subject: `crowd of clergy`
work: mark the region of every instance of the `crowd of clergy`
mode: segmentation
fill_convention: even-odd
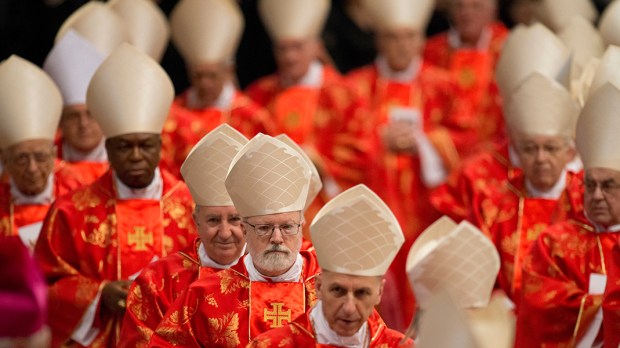
[[[277,71],[240,89],[235,73],[235,55],[245,26],[237,0],[180,0],[167,18],[153,0],[89,1],[64,21],[42,68],[15,54],[0,63],[0,347],[394,347],[455,348],[620,347],[620,0],[613,0],[601,14],[589,0],[539,0],[531,2],[532,20],[509,29],[496,19],[497,0],[444,0],[450,15],[451,29],[426,39],[424,33],[436,4],[434,0],[360,0],[352,13],[372,30],[377,56],[372,63],[341,74],[320,39],[331,4],[330,0],[256,0],[260,18],[271,40]],[[190,88],[177,95],[170,77],[159,62],[170,41],[185,60]]]

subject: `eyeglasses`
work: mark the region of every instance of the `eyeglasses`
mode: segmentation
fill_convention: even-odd
[[[601,183],[598,183],[594,181],[587,181],[587,179],[584,183],[585,191],[589,193],[594,193],[598,187],[604,195],[605,194],[610,195],[612,194],[619,189],[620,189],[620,184],[618,184],[612,181],[605,181]]]
[[[296,235],[299,231],[301,224],[299,223],[289,223],[277,225],[271,224],[258,224],[254,225],[246,221],[243,222],[247,224],[253,228],[255,232],[258,236],[263,236],[272,235],[276,227],[279,229],[282,234],[287,236]]]
[[[21,153],[14,156],[9,157],[10,162],[15,165],[21,167],[25,167],[29,165],[31,159],[34,159],[35,163],[38,165],[48,164],[53,155],[51,152],[35,152],[31,153]]]

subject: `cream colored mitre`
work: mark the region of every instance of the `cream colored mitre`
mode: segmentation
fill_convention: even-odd
[[[575,16],[579,16],[585,19],[591,23],[595,22],[598,16],[598,13],[591,0],[543,0],[535,2],[534,13],[535,17],[555,32],[557,32],[571,21]]]
[[[364,0],[362,3],[365,10],[372,19],[373,27],[377,29],[407,28],[424,31],[433,12],[435,5],[435,0]]]
[[[618,121],[620,118],[620,90],[617,85],[607,82],[596,90],[591,97],[589,97],[578,119],[576,140],[577,148],[583,162],[584,169],[597,168],[605,168],[620,171],[620,153],[618,150],[620,147],[620,124]]]
[[[53,141],[56,133],[62,110],[62,97],[57,87],[48,75],[38,67],[30,62],[16,55],[12,55],[0,63],[0,149],[4,149],[12,145],[25,141],[43,139]]]
[[[620,86],[620,46],[610,45],[605,52],[599,63],[590,85],[588,96],[594,95],[595,91],[607,82],[611,82],[617,86]]]
[[[421,316],[417,347],[422,348],[512,348],[514,344],[515,320],[514,315],[506,305],[507,297],[502,293],[494,294],[488,306],[475,309],[464,309],[459,307],[448,291],[443,290],[436,293],[430,298],[428,307]]]
[[[398,221],[384,202],[373,192],[364,185],[358,185],[340,194],[327,203],[317,214],[310,227],[310,233],[321,269],[333,272],[357,276],[383,276],[386,272],[404,241],[404,237]]]
[[[478,229],[467,221],[460,222],[456,227],[454,222],[447,217],[443,217],[434,223],[422,233],[414,243],[408,254],[406,269],[413,289],[420,307],[424,309],[431,294],[442,289],[447,289],[461,307],[466,308],[483,307],[487,305],[500,265],[499,255],[493,243]]]
[[[111,0],[108,5],[124,22],[127,30],[128,38],[128,42],[147,54],[155,60],[159,62],[168,44],[170,36],[170,29],[165,15],[153,0]]]
[[[195,204],[202,206],[232,206],[233,204],[224,184],[231,161],[238,152],[249,141],[243,135],[227,124],[222,124],[207,134],[192,148],[180,169],[181,174],[189,189]]]
[[[127,42],[129,38],[125,24],[121,17],[116,14],[108,5],[98,1],[90,1],[79,8],[65,20],[56,35],[55,44],[62,38],[69,29],[73,29],[83,37],[96,46],[99,51],[105,55],[109,54],[123,42]]]
[[[317,196],[320,192],[323,186],[318,170],[314,164],[309,157],[301,147],[287,135],[283,133],[274,137],[288,145],[292,148],[296,150],[299,154],[306,162],[310,168],[312,173],[311,178],[311,182],[305,207],[306,210]]]
[[[331,0],[258,0],[258,11],[267,31],[273,40],[292,39],[303,39],[317,37],[321,34],[331,4]]]
[[[617,0],[612,2],[607,6],[600,19],[598,27],[602,37],[606,45],[613,45],[620,46],[620,1]]]
[[[535,71],[554,78],[568,89],[570,85],[571,52],[557,36],[542,24],[537,23],[528,27],[520,25],[513,30],[506,41],[496,67],[496,79],[501,93],[505,101],[509,99],[514,89],[522,83],[525,78]]]
[[[572,97],[569,91],[553,79],[534,71],[523,82],[513,93],[505,107],[504,114],[507,128],[512,135],[537,135],[574,137],[577,119],[579,115],[580,109],[577,103]]]
[[[558,32],[558,36],[571,51],[573,54],[573,65],[571,75],[574,79],[578,78],[589,61],[593,58],[601,57],[604,53],[605,47],[602,37],[592,23],[580,16],[575,16]]]
[[[157,62],[131,45],[124,43],[115,50],[101,65],[93,77],[87,91],[87,105],[92,115],[99,124],[104,134],[108,138],[126,134],[139,133],[149,133],[160,134],[167,116],[174,97],[174,89],[170,78]]]
[[[573,97],[578,103],[580,107],[583,107],[588,96],[590,88],[601,60],[600,58],[592,58],[585,66],[581,73],[581,75],[571,81],[571,93]]]
[[[175,7],[171,14],[172,40],[188,64],[193,65],[204,63],[219,63],[233,61],[244,26],[244,19],[241,11],[235,1],[227,0],[182,0]]]
[[[47,72],[57,85],[62,95],[65,106],[86,104],[86,92],[91,79],[97,69],[106,57],[95,46],[70,28],[65,35],[56,43],[48,55],[43,65],[43,69]]]
[[[298,211],[302,211],[307,200],[311,177],[311,168],[295,149],[272,137],[260,133],[253,138],[240,150],[232,161],[225,182],[226,188],[234,204],[241,216],[248,217]]]

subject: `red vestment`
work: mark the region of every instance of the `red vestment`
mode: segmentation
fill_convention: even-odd
[[[33,204],[15,205],[11,195],[8,180],[3,180],[0,184],[0,235],[17,235],[18,228],[42,221],[47,213],[50,206],[49,204]],[[76,165],[72,163],[68,163],[60,160],[56,160],[54,170],[54,182],[53,197],[57,198],[71,191],[86,185],[88,178],[84,178],[82,171],[76,169]]]
[[[523,277],[522,294],[518,316],[515,347],[573,347],[581,339],[593,320],[597,311],[602,307],[603,321],[599,335],[604,341],[604,347],[617,347],[620,342],[620,257],[620,232],[596,232],[582,213],[564,222],[551,226],[541,234],[523,260]],[[592,273],[607,274],[607,279],[604,294],[589,294],[590,278]]]
[[[139,272],[155,258],[160,258],[183,248],[192,243],[197,236],[191,215],[193,210],[191,196],[186,186],[164,170],[160,171],[163,181],[163,194],[160,200],[117,200],[111,169],[94,183],[61,197],[51,206],[35,249],[35,255],[46,277],[49,287],[49,322],[52,333],[52,347],[63,343],[77,345],[69,339],[87,309],[108,281],[125,280]],[[122,317],[113,317],[100,305],[92,327],[100,330],[91,347],[116,347]]]
[[[495,193],[490,196],[482,196],[480,206],[474,207],[476,212],[473,223],[489,236],[495,245],[500,256],[501,267],[498,276],[498,283],[514,303],[518,312],[521,288],[522,268],[523,259],[531,246],[538,238],[539,234],[550,225],[564,221],[571,215],[583,210],[583,173],[566,172],[566,185],[558,200],[528,197],[525,186],[525,179],[522,173],[509,180],[505,189],[497,187]]]
[[[225,110],[217,108],[207,108],[195,109],[188,106],[188,91],[175,98],[162,132],[162,153],[161,162],[163,167],[176,176],[180,178],[180,168],[192,147],[206,134],[221,124],[226,123],[250,139],[258,133],[273,134],[277,131],[267,112],[239,91],[235,91],[233,99],[229,108]]]
[[[481,211],[475,207],[481,207],[483,198],[490,196],[491,192],[499,187],[506,187],[506,181],[522,171],[517,168],[513,167],[509,158],[508,143],[504,142],[497,144],[489,145],[483,150],[465,159],[449,176],[447,181],[432,191],[430,195],[430,201],[436,210],[458,222],[474,216],[473,220],[483,221],[484,217],[477,215]]]
[[[335,195],[330,191],[329,184],[335,182],[341,191],[363,182],[367,182],[366,174],[370,164],[369,160],[372,149],[369,135],[370,130],[366,104],[331,66],[323,66],[322,85],[318,88],[295,86],[283,89],[278,75],[272,75],[262,78],[248,87],[247,95],[270,112],[279,130],[288,135],[305,150],[316,166],[323,179],[323,189],[313,204],[306,212],[306,220],[310,221],[323,204]],[[304,235],[309,239],[309,234]]]
[[[490,37],[486,50],[459,48],[453,48],[449,41],[448,32],[443,32],[432,37],[427,40],[424,52],[424,59],[429,63],[449,71],[457,85],[457,97],[468,100],[474,110],[471,114],[470,125],[478,130],[478,137],[470,139],[470,149],[474,149],[478,143],[487,140],[504,140],[504,124],[502,110],[502,102],[497,85],[494,78],[495,67],[500,55],[503,44],[509,33],[508,29],[500,22],[496,22],[488,27]]]
[[[290,322],[310,309],[316,301],[314,282],[319,269],[315,254],[308,251],[300,251],[304,263],[299,282],[279,282],[275,283],[250,281],[243,259],[231,268],[200,279],[191,285],[185,295],[175,301],[168,311],[153,335],[149,347],[183,346],[188,347],[244,347],[256,336],[274,327],[280,327]]]
[[[308,312],[299,317],[289,324],[283,327],[270,330],[260,335],[251,341],[248,347],[260,348],[275,347],[293,348],[298,347],[308,347],[335,348],[340,346],[320,344],[316,343],[315,336],[315,332]],[[388,328],[383,321],[377,312],[373,311],[371,315],[367,320],[369,338],[370,336],[369,348],[406,347],[414,348],[413,342],[410,338],[401,344],[404,335],[397,331]]]
[[[405,236],[405,242],[392,264],[391,271],[394,275],[389,278],[397,281],[398,295],[386,299],[382,303],[382,309],[398,298],[394,310],[380,312],[390,327],[406,330],[413,314],[413,296],[406,278],[401,276],[405,273],[405,265],[408,249],[421,231],[440,216],[428,202],[429,189],[423,183],[419,156],[415,154],[401,154],[392,152],[383,146],[383,142],[378,140],[381,135],[381,131],[390,121],[389,113],[392,106],[401,106],[419,110],[423,123],[423,130],[443,161],[445,169],[449,170],[460,160],[456,145],[459,137],[454,135],[468,130],[459,127],[460,119],[468,109],[464,106],[459,113],[451,113],[458,108],[452,104],[454,85],[445,71],[423,63],[414,80],[408,83],[402,83],[382,78],[375,64],[366,66],[353,71],[348,76],[349,81],[358,88],[360,94],[371,101],[373,138],[376,146],[376,160],[368,170],[371,174],[370,187],[386,202],[400,222]],[[395,320],[390,317],[395,314],[403,314]]]
[[[107,161],[100,162],[90,161],[76,161],[74,162],[63,159],[63,140],[59,130],[55,143],[57,150],[57,158],[64,163],[68,164],[71,169],[71,173],[70,176],[80,183],[80,187],[90,184],[104,174],[109,168],[109,162]]]
[[[202,267],[198,253],[198,249],[200,245],[200,240],[196,239],[195,243],[182,250],[157,261],[147,266],[135,280],[132,284],[127,299],[127,309],[124,317],[119,342],[116,348],[129,347],[146,347],[154,331],[171,305],[196,279],[220,270],[208,267]]]

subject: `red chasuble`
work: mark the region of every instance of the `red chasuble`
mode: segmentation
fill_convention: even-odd
[[[368,169],[371,175],[370,187],[386,202],[400,222],[406,239],[391,267],[392,277],[397,283],[398,295],[382,301],[382,307],[390,305],[391,301],[399,300],[393,308],[404,309],[398,313],[380,311],[383,317],[390,326],[402,330],[407,328],[413,314],[413,295],[406,278],[401,276],[405,273],[406,256],[409,248],[419,233],[440,216],[429,203],[429,189],[423,184],[419,157],[415,155],[394,153],[385,148],[380,140],[381,130],[389,121],[390,108],[397,105],[420,111],[425,133],[441,157],[447,170],[453,167],[460,159],[451,130],[458,130],[455,126],[462,115],[450,111],[457,110],[456,105],[452,105],[454,86],[446,72],[423,63],[416,79],[408,83],[389,81],[381,78],[375,65],[371,65],[355,70],[348,75],[349,81],[358,88],[360,93],[371,102],[373,112],[372,119],[372,127],[376,141],[376,162]],[[396,320],[390,317],[395,314],[400,315]],[[468,108],[462,107],[463,113],[467,112]]]
[[[50,209],[35,249],[35,255],[46,277],[50,288],[49,324],[52,331],[52,347],[64,344],[76,344],[69,339],[89,305],[107,281],[124,280],[140,271],[156,257],[160,258],[183,248],[192,243],[197,236],[191,215],[193,210],[191,196],[186,186],[162,169],[163,193],[161,200],[116,200],[111,170],[94,183],[57,199]],[[116,347],[122,317],[113,317],[100,306],[93,327],[100,330],[92,345],[94,347]]]
[[[3,181],[0,185],[0,235],[17,235],[20,227],[43,221],[50,206],[49,204],[35,205],[36,204],[14,205],[10,191],[10,187],[7,181]],[[88,184],[95,180],[89,175],[83,175],[87,172],[80,170],[84,166],[57,160],[56,159],[54,170],[54,182],[53,197],[57,198],[71,191],[79,188]],[[93,173],[92,169],[89,173]]]
[[[198,252],[201,240],[197,239],[194,243],[183,250],[170,255],[147,266],[133,283],[130,289],[127,299],[127,310],[125,314],[119,341],[117,348],[128,347],[146,347],[154,331],[173,302],[197,279],[220,270],[208,267],[201,267]]]
[[[294,320],[292,323],[283,327],[270,330],[260,335],[250,342],[249,347],[257,348],[278,347],[290,348],[303,347],[321,347],[326,348],[331,347],[335,348],[340,346],[320,344],[316,343],[314,329],[308,312]],[[413,341],[408,339],[401,343],[404,335],[397,331],[389,329],[385,324],[377,312],[373,311],[367,322],[370,339],[369,348],[405,347],[410,348],[414,347]]]
[[[522,296],[518,315],[515,347],[574,347],[584,335],[594,319],[596,312],[602,307],[603,321],[598,337],[604,340],[604,347],[617,347],[620,342],[620,257],[620,232],[596,232],[581,213],[570,220],[549,227],[539,237],[523,260]],[[592,274],[608,275],[603,294],[589,294],[590,280]]]
[[[206,134],[221,124],[226,123],[250,139],[259,132],[272,135],[278,132],[269,115],[266,111],[240,92],[236,91],[229,110],[222,110],[215,108],[194,109],[188,106],[187,97],[188,91],[176,98],[171,107],[169,116],[165,123],[162,133],[162,166],[176,176],[180,178],[180,168],[191,148]]]
[[[306,214],[306,220],[310,221],[323,204],[334,194],[327,191],[326,177],[331,177],[342,191],[359,183],[366,182],[372,145],[369,137],[370,125],[365,101],[353,92],[353,90],[335,70],[328,66],[323,66],[322,84],[320,88],[314,88],[297,86],[282,89],[278,75],[270,75],[259,80],[248,87],[247,95],[270,112],[280,132],[285,133],[304,148],[316,166],[323,178],[324,188]]]
[[[481,206],[476,208],[476,218],[483,219],[472,221],[492,239],[500,255],[501,267],[498,276],[498,283],[515,304],[518,313],[522,281],[522,267],[523,259],[532,245],[538,238],[539,234],[549,226],[566,220],[569,215],[583,210],[583,173],[576,174],[570,172],[566,174],[566,187],[558,200],[527,197],[524,175],[520,174],[508,181],[506,190],[498,188],[495,194],[482,199]]]
[[[455,49],[450,45],[447,32],[437,34],[427,40],[424,53],[424,59],[434,65],[449,71],[452,77],[457,83],[457,98],[468,100],[475,111],[470,115],[469,126],[478,129],[478,137],[470,139],[471,150],[479,143],[486,140],[504,140],[504,125],[502,113],[502,103],[498,88],[495,82],[494,75],[495,67],[500,55],[503,44],[509,33],[508,29],[501,22],[497,22],[488,27],[491,36],[486,50],[464,49]]]
[[[430,201],[434,208],[458,222],[474,216],[474,220],[483,221],[483,217],[479,216],[480,209],[474,209],[481,206],[483,198],[489,196],[493,190],[506,186],[506,181],[520,173],[520,169],[513,167],[509,159],[507,141],[496,144],[488,144],[485,149],[466,159],[450,174],[447,181],[432,191],[430,195]]]
[[[314,285],[315,277],[320,271],[314,252],[300,251],[304,262],[300,281],[275,283],[263,282],[251,282],[243,261],[230,268],[198,280],[191,285],[186,293],[171,306],[152,337],[149,347],[168,347],[172,346],[195,347],[244,347],[254,338],[265,331],[285,325],[306,312],[316,301]]]

